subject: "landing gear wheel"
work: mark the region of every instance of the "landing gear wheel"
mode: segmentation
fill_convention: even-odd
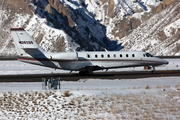
[[[93,75],[93,67],[89,67],[89,68],[85,70],[79,71],[79,75],[85,76],[92,75]]]
[[[153,74],[156,72],[154,70],[150,72]]]
[[[84,76],[89,75],[88,71],[81,71],[80,70],[79,75]]]

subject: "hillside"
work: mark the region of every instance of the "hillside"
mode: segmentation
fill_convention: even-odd
[[[30,0],[18,0],[14,1],[8,0],[2,0],[0,3],[0,24],[1,29],[0,32],[0,53],[15,53],[14,47],[9,29],[13,27],[23,27],[45,50],[53,52],[68,51],[85,51],[114,50],[142,50],[150,52],[155,55],[179,55],[180,46],[179,28],[180,30],[179,13],[180,1],[176,0],[100,0]]]
[[[147,21],[143,23],[128,36],[125,37],[119,40],[119,42],[121,42],[125,43],[126,46],[125,47],[126,50],[142,50],[147,51],[155,55],[180,55],[180,1],[177,0],[177,1],[172,2],[168,7],[163,10],[159,12],[153,16]],[[165,6],[162,4],[160,4],[160,6]]]

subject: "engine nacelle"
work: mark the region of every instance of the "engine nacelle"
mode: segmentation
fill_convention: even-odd
[[[51,60],[77,60],[78,58],[78,56],[76,52],[59,52],[61,53],[56,53],[51,56],[50,57]]]

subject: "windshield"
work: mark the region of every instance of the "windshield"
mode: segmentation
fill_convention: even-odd
[[[152,57],[154,56],[149,53],[144,54],[148,57]]]

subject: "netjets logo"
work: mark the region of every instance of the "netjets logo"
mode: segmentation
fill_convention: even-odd
[[[19,44],[33,44],[33,42],[31,41],[19,41]]]

